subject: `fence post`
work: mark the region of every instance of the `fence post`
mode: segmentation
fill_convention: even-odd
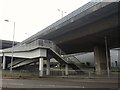
[[[89,79],[91,76],[91,74],[89,70]]]

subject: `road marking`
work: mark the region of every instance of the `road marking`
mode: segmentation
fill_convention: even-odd
[[[51,88],[49,87],[56,88],[86,88],[83,86],[71,86],[59,85],[35,85],[34,84],[32,85],[38,87],[39,86],[40,88],[44,87],[45,88]],[[26,84],[18,83],[5,83],[3,84],[11,85],[20,86],[24,86]],[[31,85],[30,84],[30,86],[31,86]]]
[[[7,84],[12,85],[25,85],[21,83],[3,83],[5,84],[9,85]]]
[[[71,86],[59,85],[40,85],[38,86],[45,87],[49,87],[47,88],[52,87],[56,87],[69,88],[86,88],[83,86]]]

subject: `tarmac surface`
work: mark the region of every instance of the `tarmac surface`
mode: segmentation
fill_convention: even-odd
[[[24,90],[28,88],[35,88],[33,89],[29,89],[32,90],[38,90],[38,88],[103,88],[105,89],[106,87],[106,90],[108,89],[112,90],[110,89],[115,90],[119,90],[118,81],[118,79],[114,78],[108,78],[104,79],[106,78],[102,79],[104,78],[94,79],[88,79],[72,78],[41,78],[37,79],[30,79],[32,80],[24,79],[4,79],[0,80],[3,82],[1,82],[2,84],[2,88],[6,88],[6,89],[1,89],[3,90],[7,90],[8,87],[9,88],[24,88]],[[18,89],[14,89],[16,90]]]

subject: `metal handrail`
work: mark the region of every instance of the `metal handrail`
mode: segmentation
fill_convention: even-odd
[[[36,40],[35,40],[31,42],[26,44],[27,43],[16,45],[14,48],[15,51],[22,51],[29,50],[33,49],[37,47],[41,47],[48,48],[56,52],[58,55],[62,56],[64,57],[60,57],[67,63],[72,62],[73,63],[79,68],[81,67],[79,67],[81,63],[77,58],[76,60],[76,57],[71,55],[71,57],[67,57],[66,59],[65,55],[66,57],[66,53],[62,50],[53,42],[49,40],[38,39]],[[72,56],[73,60],[71,58]],[[11,51],[10,48],[9,50]]]
[[[65,61],[66,59],[68,63],[74,63],[79,69],[80,67],[81,62],[76,62],[79,60],[77,59],[73,56],[72,58],[74,59],[71,59],[71,57],[64,57]]]
[[[46,40],[38,39],[39,45],[41,45],[49,48],[53,50],[58,54],[61,56],[61,55],[64,56],[61,58],[67,62],[67,63],[71,62],[75,64],[79,69],[80,67],[81,62],[74,56],[72,54],[71,56],[66,58],[67,57],[64,57],[66,54],[63,50],[62,50],[53,42],[49,40]],[[74,59],[69,58],[72,57]]]
[[[80,63],[81,63],[80,60],[73,55],[64,55],[64,57],[70,57],[68,58],[73,57],[75,58],[73,59],[75,59]]]

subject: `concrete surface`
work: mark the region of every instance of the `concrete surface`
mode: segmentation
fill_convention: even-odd
[[[110,78],[108,79],[109,78],[103,79],[81,79],[73,78],[75,79],[67,78],[40,78],[36,80],[19,79],[3,79],[2,82],[2,88],[99,88],[118,89],[118,79],[112,78],[111,80]]]

